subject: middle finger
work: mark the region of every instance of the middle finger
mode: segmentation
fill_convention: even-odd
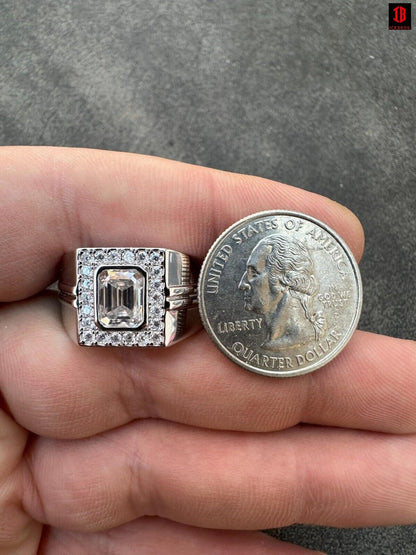
[[[416,429],[416,414],[414,410],[414,397],[416,390],[415,343],[358,331],[343,352],[324,368],[313,373],[290,379],[274,379],[253,374],[238,367],[219,352],[205,333],[201,332],[181,343],[167,349],[103,348],[81,348],[70,340],[61,324],[59,305],[52,296],[41,296],[32,300],[2,306],[0,340],[3,347],[0,353],[0,388],[16,420],[23,426],[40,435],[58,438],[78,438],[90,436],[119,426],[139,418],[160,418],[190,425],[218,429],[246,431],[276,431],[302,422],[396,433],[413,433]],[[395,360],[394,373],[390,360]]]

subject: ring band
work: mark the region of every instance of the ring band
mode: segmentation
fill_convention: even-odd
[[[160,248],[80,248],[63,256],[61,268],[59,285],[59,297],[62,302],[64,324],[70,334],[81,346],[168,346],[189,335],[200,326],[197,310],[197,287],[193,280],[189,256],[173,250]]]

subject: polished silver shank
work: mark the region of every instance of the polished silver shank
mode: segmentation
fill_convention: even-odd
[[[81,248],[63,256],[59,285],[59,296],[62,302],[64,324],[80,345],[91,346],[169,346],[198,328],[197,300],[196,285],[193,280],[189,257],[182,253],[168,249],[142,248]]]
[[[248,370],[269,376],[288,377],[310,372],[326,364],[338,354],[347,343],[358,323],[362,301],[362,286],[358,267],[350,250],[341,238],[326,225],[307,215],[285,211],[271,211],[251,215],[237,222],[224,232],[212,246],[203,264],[199,282],[199,306],[204,326],[218,348],[232,360]]]

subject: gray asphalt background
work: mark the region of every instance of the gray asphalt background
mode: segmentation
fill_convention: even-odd
[[[366,294],[360,328],[400,337],[415,338],[415,247],[415,117],[416,31],[388,31],[388,2],[329,1],[209,0],[99,0],[47,1],[0,0],[0,143],[81,146],[152,154],[227,170],[264,176],[326,195],[348,206],[359,215],[367,235],[366,251],[361,267]],[[278,537],[332,554],[416,554],[416,526],[354,530],[345,530],[297,525],[274,532]]]

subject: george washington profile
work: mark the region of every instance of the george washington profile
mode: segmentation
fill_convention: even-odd
[[[300,345],[314,339],[318,339],[325,327],[325,320],[321,313],[314,313],[313,303],[318,287],[314,274],[313,261],[305,245],[295,238],[291,238],[278,234],[273,234],[261,240],[253,249],[247,262],[246,269],[239,283],[239,289],[244,292],[245,309],[261,315],[268,333],[262,347],[272,351]]]

